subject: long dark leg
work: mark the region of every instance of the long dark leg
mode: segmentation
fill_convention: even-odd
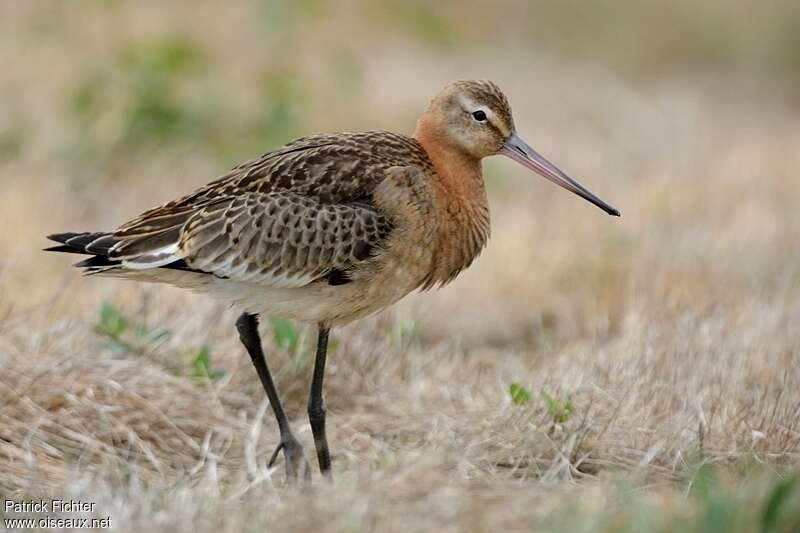
[[[315,444],[320,470],[325,477],[331,478],[331,465],[329,449],[326,436],[325,423],[325,410],[323,396],[323,384],[329,333],[330,328],[320,325],[318,335],[317,350],[313,375],[308,404],[308,413]]]
[[[236,325],[241,341],[247,350],[255,367],[268,398],[278,424],[281,439],[269,462],[270,468],[274,463],[280,450],[284,451],[287,478],[296,480],[301,470],[304,478],[310,480],[311,473],[302,446],[293,434],[279,398],[264,355],[258,329],[258,315],[254,314],[244,313],[237,319]]]

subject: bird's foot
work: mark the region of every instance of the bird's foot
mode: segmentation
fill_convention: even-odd
[[[284,453],[287,480],[291,483],[296,483],[300,476],[306,482],[311,482],[311,468],[306,458],[303,447],[297,439],[291,434],[282,438],[269,460],[268,467],[272,467],[276,461],[279,453],[282,449]]]

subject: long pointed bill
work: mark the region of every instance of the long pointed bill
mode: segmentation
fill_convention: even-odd
[[[539,174],[554,183],[580,196],[611,215],[620,217],[620,211],[606,203],[572,179],[538,153],[514,132],[505,141],[501,154],[505,155]]]

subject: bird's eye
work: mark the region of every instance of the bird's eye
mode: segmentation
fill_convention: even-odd
[[[482,110],[477,110],[472,113],[473,118],[477,121],[481,122],[486,121],[487,117],[484,111]]]

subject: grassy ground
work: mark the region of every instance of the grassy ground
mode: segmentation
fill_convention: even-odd
[[[788,1],[748,16],[720,2],[707,3],[703,28],[693,26],[689,2],[613,16],[615,3],[588,14],[575,2],[558,11],[541,4],[466,4],[348,3],[344,9],[322,2],[213,4],[84,1],[71,10],[58,1],[6,4],[0,28],[0,222],[0,492],[3,499],[72,498],[96,503],[94,514],[130,531],[516,531],[797,531],[800,525],[800,247],[797,71],[790,22],[797,9]],[[437,88],[453,78],[490,77],[507,91],[519,130],[537,149],[624,213],[618,220],[502,160],[485,164],[493,213],[493,240],[474,266],[444,290],[411,296],[390,311],[335,332],[326,387],[335,482],[300,490],[283,485],[283,466],[265,467],[278,435],[257,378],[233,331],[234,313],[223,305],[173,289],[80,278],[64,257],[41,254],[45,234],[58,230],[106,229],[217,176],[231,165],[300,134],[373,128],[409,131],[420,109]],[[272,366],[296,430],[308,449],[313,447],[304,412],[314,331],[274,318],[262,327]],[[531,20],[542,21],[542,33],[527,31]],[[657,15],[664,24],[637,26]]]

